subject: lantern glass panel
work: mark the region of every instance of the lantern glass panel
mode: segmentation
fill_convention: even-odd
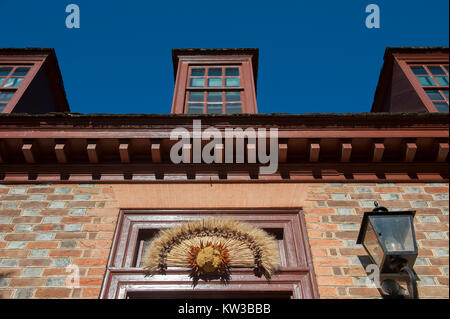
[[[377,235],[373,228],[371,223],[368,223],[367,228],[363,242],[363,244],[368,252],[371,256],[376,264],[380,265],[383,259],[384,253],[383,249],[379,242],[377,238]]]
[[[413,231],[411,216],[371,216],[370,220],[376,232],[381,243],[385,248],[388,253],[415,251],[412,229]]]

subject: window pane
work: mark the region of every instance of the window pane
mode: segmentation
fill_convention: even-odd
[[[222,87],[222,79],[220,78],[209,78],[208,81],[208,87]]]
[[[6,106],[6,104],[0,103],[0,113],[3,111]]]
[[[448,66],[444,66],[444,67],[447,71],[448,74],[449,70],[449,66],[447,65]]]
[[[232,102],[235,101],[240,101],[240,92],[226,92],[226,101]]]
[[[220,68],[212,68],[208,69],[208,76],[222,76],[222,69]]]
[[[2,84],[6,78],[2,77],[0,77],[0,86],[1,88]]]
[[[240,79],[238,78],[226,78],[226,87],[239,87],[240,85]]]
[[[191,78],[190,85],[192,87],[204,87],[204,78]]]
[[[412,66],[411,68],[414,74],[417,75],[427,75],[426,69],[421,66]]]
[[[0,92],[0,102],[7,102],[11,99],[15,92]]]
[[[443,101],[444,99],[440,92],[435,90],[425,90],[425,91],[431,100],[439,101]]]
[[[431,74],[436,75],[445,75],[445,71],[439,66],[428,66],[428,68],[431,73]]]
[[[442,86],[448,86],[449,84],[449,77],[435,77],[435,78],[441,87]]]
[[[208,94],[207,101],[210,102],[222,102],[222,92],[209,92]]]
[[[222,103],[218,104],[207,104],[207,114],[222,114]]]
[[[442,90],[442,91],[447,98],[448,100],[449,96],[449,90]]]
[[[189,103],[188,106],[188,114],[203,114],[203,104],[197,103]]]
[[[446,103],[439,102],[435,102],[434,104],[438,111],[442,113],[449,113],[449,105]]]
[[[205,74],[205,69],[203,68],[193,68],[191,72],[191,75],[194,76],[204,76]]]
[[[189,101],[194,102],[202,102],[204,99],[204,93],[202,92],[190,92],[189,95]]]
[[[431,77],[418,77],[419,80],[423,87],[424,86],[436,86],[435,82],[433,81]]]
[[[18,87],[23,80],[25,78],[9,78],[4,85],[4,87]]]
[[[14,71],[13,76],[25,76],[28,72],[30,68],[28,67],[19,67]]]
[[[224,75],[229,76],[239,76],[239,68],[226,68],[226,74]]]
[[[232,104],[227,104],[226,107],[226,113],[229,114],[238,114],[242,113],[242,108],[241,103],[234,103]]]
[[[12,67],[0,67],[0,76],[8,76],[12,69]]]

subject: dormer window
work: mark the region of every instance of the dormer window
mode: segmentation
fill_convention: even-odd
[[[190,68],[188,88],[186,90],[186,100],[185,107],[188,114],[231,114],[242,113],[242,93],[243,89],[240,85],[240,66],[218,66],[202,67],[194,66]]]
[[[0,66],[0,113],[5,109],[7,104],[11,99],[16,91],[16,90],[20,85],[24,79],[31,67],[25,66]]]
[[[176,83],[172,113],[199,114],[224,114],[257,113],[256,104],[256,77],[257,49],[175,49],[173,52]]]
[[[65,112],[70,110],[67,101],[54,49],[36,48],[22,49],[0,48],[0,113],[24,113],[39,114],[51,112]]]
[[[428,97],[436,108],[438,112],[449,112],[449,66],[440,64],[426,64],[418,65],[414,64],[410,65],[411,69]]]

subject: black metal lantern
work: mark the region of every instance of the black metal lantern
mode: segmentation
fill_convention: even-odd
[[[411,211],[389,212],[385,207],[378,207],[378,203],[374,202],[376,207],[372,212],[365,212],[363,218],[357,241],[357,244],[362,244],[373,263],[377,265],[381,274],[395,274],[406,273],[409,275],[412,286],[411,297],[417,298],[417,289],[416,282],[417,278],[412,268],[415,262],[418,252],[413,222],[415,211]]]

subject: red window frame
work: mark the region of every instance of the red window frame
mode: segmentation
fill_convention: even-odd
[[[241,105],[241,114],[244,109],[244,94],[243,96],[244,89],[241,85],[241,75],[242,73],[240,65],[191,65],[189,67],[186,88],[186,95],[184,107],[184,113],[188,114],[189,108],[188,110],[189,104],[203,104],[203,114],[208,114],[208,104],[222,104],[222,114],[227,114],[227,105],[230,104],[234,105],[239,104]],[[208,102],[208,92],[222,92],[222,102]],[[226,101],[226,92],[240,92],[240,101]],[[194,102],[189,100],[192,92],[203,92],[203,101]],[[226,78],[239,78],[239,86],[233,87],[226,86]],[[204,79],[204,86],[200,87],[196,87],[190,86],[191,79],[202,78]],[[219,78],[222,80],[222,86],[218,87],[212,87],[208,86],[208,79],[217,79]],[[240,71],[238,76],[226,76],[226,68],[236,68]],[[221,68],[221,76],[209,76],[209,69],[217,69]],[[204,76],[198,76],[192,75],[192,69],[204,69]]]
[[[256,296],[260,297],[297,298],[318,298],[318,294],[303,212],[299,210],[288,209],[258,210],[234,210],[121,210],[100,296],[103,299],[152,298],[191,298],[245,297]],[[164,275],[145,276],[145,270],[135,265],[139,265],[146,236],[156,234],[159,229],[173,226],[185,221],[195,220],[204,217],[230,217],[251,223],[274,234],[278,240],[282,264],[280,271],[271,278],[270,283],[264,278],[259,278],[254,275],[253,269],[241,268],[231,270],[232,279],[227,286],[219,282],[201,282],[193,289],[188,268],[174,267],[169,267]]]
[[[176,74],[176,80],[173,98],[172,109],[171,113],[182,114],[187,114],[187,109],[186,105],[188,98],[187,91],[201,90],[205,88],[192,88],[188,87],[191,67],[234,67],[238,66],[240,69],[240,87],[206,88],[209,90],[220,90],[224,89],[237,90],[241,92],[241,110],[243,114],[257,114],[256,95],[256,88],[255,86],[251,55],[180,55]],[[203,113],[206,113],[205,108]]]
[[[12,69],[7,76],[0,76],[5,79],[0,81],[0,92],[14,92],[10,100],[5,102],[0,102],[0,104],[4,105],[3,110],[0,110],[0,113],[10,113],[14,108],[17,103],[29,85],[36,74],[38,70],[41,66],[43,62],[41,61],[37,62],[19,61],[14,57],[6,57],[0,56],[0,68],[11,67]],[[3,87],[7,82],[11,78],[24,78],[18,87]],[[17,68],[21,68],[22,67],[28,67],[29,69],[25,76],[13,76],[13,75]]]
[[[413,75],[415,80],[415,85],[416,89],[420,90],[425,94],[421,96],[426,96],[428,100],[434,108],[436,112],[438,111],[437,106],[436,108],[435,103],[445,103],[449,104],[449,99],[447,95],[445,95],[444,90],[449,90],[449,86],[444,86],[439,83],[436,79],[438,77],[449,77],[449,73],[448,69],[449,67],[448,63],[419,63],[416,62],[412,63],[408,63],[409,69]],[[427,77],[431,78],[436,85],[432,86],[423,86],[419,80],[420,77]],[[437,91],[443,98],[443,100],[432,100],[427,93],[427,91],[432,91]],[[439,66],[444,72],[444,74],[440,75],[431,74],[433,73],[429,69],[430,66]],[[420,75],[416,75],[411,68],[416,66],[421,67],[426,71],[426,74]]]

